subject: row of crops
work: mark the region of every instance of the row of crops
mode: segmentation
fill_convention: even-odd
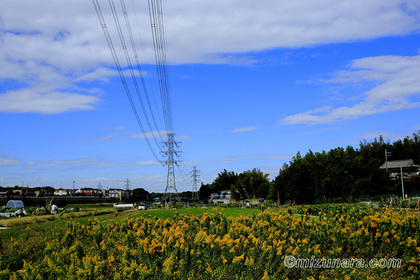
[[[324,215],[333,216],[338,214],[350,216],[356,216],[358,217],[363,216],[370,215],[374,213],[372,209],[368,207],[354,206],[350,207],[342,205],[328,204],[314,204],[316,205],[301,206],[296,209],[296,213],[301,214],[305,214],[317,216],[320,215]]]
[[[84,225],[70,221],[66,223],[66,230],[38,244],[31,260],[0,259],[0,279],[236,279],[329,279],[333,278],[342,279],[420,279],[420,248],[416,241],[420,238],[419,219],[402,213],[385,210],[377,212],[364,208],[350,208],[345,210],[333,209],[319,213],[319,217],[314,217],[304,211],[298,216],[286,212],[280,213],[267,211],[236,217],[227,217],[222,210],[211,210],[200,215],[177,214],[172,218],[164,220],[145,214],[134,219],[130,218],[124,222],[102,223],[95,219]],[[398,258],[402,260],[400,267],[390,268],[346,268],[340,267],[323,269],[287,268],[284,262],[285,256],[293,256],[297,258],[356,258],[371,259]],[[10,251],[10,255],[17,254],[25,245],[11,240]]]

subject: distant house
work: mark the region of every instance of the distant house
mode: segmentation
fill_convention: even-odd
[[[100,190],[92,188],[86,187],[88,188],[83,188],[79,189],[76,191],[76,195],[85,196],[99,196],[101,194]]]
[[[13,195],[14,196],[18,196],[18,197],[22,196],[22,191],[23,193],[22,189],[12,189]]]
[[[416,175],[416,173],[420,166],[415,164],[413,159],[410,159],[406,160],[402,160],[388,161],[381,165],[379,169],[388,171],[388,176],[391,178],[397,178],[401,173],[402,171],[404,179],[405,178],[407,178],[411,175]]]
[[[35,191],[33,190],[35,189],[27,188],[22,188],[21,191],[21,197],[35,197],[36,195]]]
[[[116,189],[109,189],[108,194],[108,198],[112,199],[116,199],[121,200],[130,198],[131,194],[131,192],[130,190]]]
[[[231,200],[231,191],[223,191],[216,193],[212,193],[210,196],[209,202],[211,203],[218,204],[229,204]]]
[[[68,190],[61,188],[57,189],[54,192],[54,196],[68,196],[69,194]]]

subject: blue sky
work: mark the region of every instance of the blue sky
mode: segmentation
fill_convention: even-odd
[[[165,25],[174,129],[182,152],[182,168],[176,168],[177,187],[179,191],[191,190],[190,171],[196,165],[204,183],[211,183],[222,169],[238,172],[258,168],[274,179],[279,169],[299,151],[304,154],[310,149],[315,152],[350,145],[357,147],[362,139],[370,140],[381,135],[393,142],[420,130],[420,78],[420,5],[418,1],[332,1],[257,1],[187,1],[165,1]],[[159,150],[148,129],[141,108],[137,105],[148,134],[142,134],[124,91],[91,1],[42,1],[42,5],[28,0],[0,1],[0,120],[2,135],[0,142],[0,186],[24,185],[32,187],[45,185],[68,188],[76,181],[76,187],[95,186],[101,183],[102,187],[123,187],[126,178],[130,179],[132,188],[142,187],[151,192],[161,192],[165,189],[167,168],[159,164],[145,141],[146,136],[158,156]],[[137,77],[144,77],[159,132],[165,136],[165,131],[156,74],[147,4],[126,0],[143,72],[136,72]],[[107,1],[100,1],[109,31],[125,70],[127,66],[117,37]],[[115,1],[118,10],[120,1]]]

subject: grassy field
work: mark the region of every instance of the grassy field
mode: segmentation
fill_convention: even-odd
[[[50,233],[63,231],[65,225],[68,220],[72,220],[81,224],[87,224],[90,219],[96,218],[99,222],[109,223],[127,220],[129,218],[135,218],[141,216],[148,216],[162,219],[173,218],[176,213],[194,215],[200,215],[211,210],[211,208],[195,208],[173,209],[149,209],[145,211],[140,211],[135,209],[116,212],[114,208],[107,205],[69,205],[69,208],[81,208],[83,211],[75,212],[61,213],[57,215],[30,216],[19,218],[13,218],[0,220],[0,226],[9,227],[8,229],[0,230],[0,241],[5,242],[12,237],[18,240],[22,239],[26,240],[32,236],[36,239],[43,238]],[[221,208],[225,215],[235,217],[241,214],[251,214],[260,211],[259,209],[237,208]]]
[[[128,219],[139,217],[154,217],[162,219],[172,219],[176,214],[201,215],[206,212],[211,211],[211,208],[162,209],[150,209],[145,211],[141,211],[136,209],[121,211],[117,211],[108,205],[69,205],[68,208],[81,208],[83,211],[62,213],[55,215],[29,216],[25,217],[0,220],[0,225],[9,228],[0,230],[0,261],[5,259],[16,258],[18,263],[21,263],[23,259],[31,259],[31,255],[40,248],[40,244],[46,239],[50,239],[57,234],[64,233],[66,229],[66,224],[69,220],[82,225],[86,225],[93,219],[105,224],[124,222]],[[236,217],[241,214],[254,213],[261,210],[256,209],[234,208],[221,209],[228,216]],[[22,248],[18,256],[9,256],[11,243],[18,243]]]
[[[131,217],[142,216],[147,216],[156,217],[162,219],[173,218],[176,213],[180,214],[197,215],[201,215],[206,212],[211,211],[212,208],[187,208],[183,209],[151,209],[147,211],[143,212],[140,211]],[[246,214],[250,214],[262,211],[258,209],[240,208],[220,208],[223,213],[227,216],[236,217],[241,214],[245,215]]]
[[[56,219],[15,226],[6,230],[0,230],[0,279],[199,279],[287,279],[383,279],[420,279],[420,248],[417,243],[420,238],[420,220],[404,211],[399,212],[382,209],[374,210],[367,208],[341,206],[316,206],[316,217],[309,213],[310,208],[282,208],[268,210],[239,208],[207,208],[131,210],[93,215],[99,209],[91,208],[91,216]],[[299,258],[318,257],[348,259],[354,258],[373,259],[390,258],[401,259],[401,267],[351,269],[347,268],[317,269],[287,268],[284,263],[285,257],[290,255]],[[300,210],[298,215],[293,213]]]

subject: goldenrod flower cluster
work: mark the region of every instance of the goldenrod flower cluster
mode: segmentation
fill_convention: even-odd
[[[43,250],[39,252],[37,261],[25,262],[22,269],[15,271],[4,270],[0,274],[0,278],[9,279],[237,279],[351,279],[368,278],[372,279],[393,278],[419,279],[420,274],[419,219],[390,211],[366,213],[362,215],[356,211],[351,214],[331,213],[317,217],[311,217],[305,214],[297,216],[288,213],[262,212],[251,215],[241,215],[235,218],[225,216],[221,210],[210,210],[199,216],[177,214],[174,218],[164,220],[149,216],[143,216],[116,223],[102,223],[95,219],[84,225],[70,221],[66,224],[66,232],[44,242]],[[401,268],[385,269],[320,269],[286,268],[283,260],[288,254],[298,258],[363,258],[399,258],[403,259]]]

